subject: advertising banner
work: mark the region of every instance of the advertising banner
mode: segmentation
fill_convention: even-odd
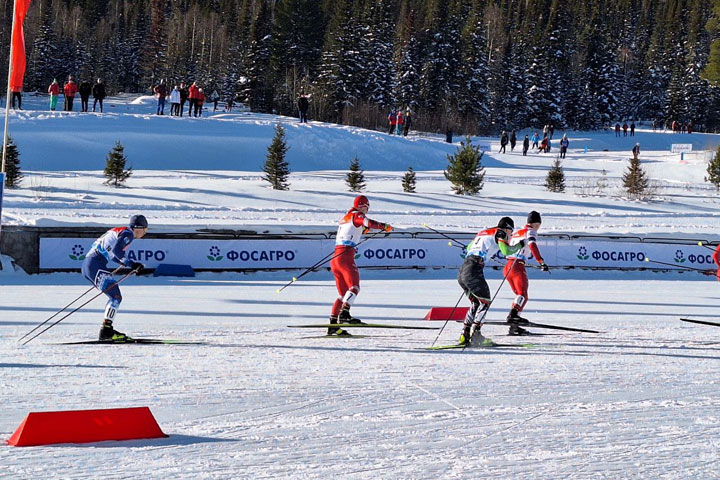
[[[331,256],[334,249],[334,239],[199,240],[192,239],[141,239],[133,242],[127,254],[131,260],[143,263],[151,269],[162,263],[191,265],[194,269],[207,270],[257,269],[305,269],[315,264],[325,256]],[[668,244],[641,242],[636,239],[612,241],[605,237],[574,239],[541,237],[538,242],[540,251],[546,263],[552,267],[599,268],[701,268],[713,269],[712,251],[694,244]],[[422,268],[458,268],[463,262],[462,249],[449,245],[447,240],[439,239],[391,237],[374,238],[360,245],[355,255],[358,267]],[[40,239],[40,270],[64,269],[79,269],[95,238],[44,238]],[[502,266],[506,260],[499,256],[486,262],[489,267]],[[645,260],[647,259],[670,264],[661,266]]]

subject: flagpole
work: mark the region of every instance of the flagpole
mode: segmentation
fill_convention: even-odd
[[[8,138],[10,101],[12,73],[13,59],[13,51],[15,32],[16,14],[17,0],[13,0],[13,17],[11,35],[9,60],[8,77],[6,97],[6,102],[3,143],[2,154],[2,162],[1,164],[0,173],[4,173],[6,164],[6,154]]]

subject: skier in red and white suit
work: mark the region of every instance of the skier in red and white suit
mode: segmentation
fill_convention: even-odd
[[[716,249],[713,254],[713,259],[717,266],[718,264],[717,277],[719,282],[720,280],[720,244]]]
[[[383,230],[388,233],[393,230],[389,224],[374,221],[365,216],[369,208],[369,200],[363,195],[355,197],[353,206],[340,221],[336,237],[335,255],[330,263],[331,270],[335,278],[338,294],[331,311],[330,324],[345,323],[360,323],[360,320],[353,318],[350,314],[350,309],[360,290],[360,283],[359,272],[355,262],[356,247],[364,231],[370,229]],[[345,331],[339,328],[328,328],[328,334],[347,335]]]
[[[528,278],[525,265],[528,260],[534,257],[543,271],[549,271],[549,266],[544,262],[537,245],[537,231],[541,225],[541,215],[535,211],[531,211],[528,216],[526,226],[514,233],[510,241],[511,247],[524,240],[525,246],[515,253],[509,256],[504,269],[504,273],[511,288],[516,297],[512,303],[511,310],[507,317],[507,322],[511,323],[509,335],[519,335],[528,334],[527,330],[520,328],[517,324],[528,321],[519,316],[528,301]]]

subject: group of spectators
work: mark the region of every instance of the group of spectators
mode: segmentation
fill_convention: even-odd
[[[543,129],[543,136],[541,141],[538,131],[534,132],[531,137],[526,134],[523,140],[523,156],[526,156],[530,148],[538,150],[538,153],[548,153],[551,149],[551,141],[555,130],[554,125],[545,125]],[[500,139],[500,148],[498,153],[507,153],[506,148],[509,143],[512,152],[516,146],[517,142],[517,133],[513,129],[510,134],[505,131],[502,132]],[[566,153],[569,146],[569,142],[567,135],[563,135],[560,144],[560,154],[561,158],[565,158]]]
[[[407,136],[412,124],[412,112],[409,106],[404,111],[400,108],[396,109],[391,109],[388,115],[388,122],[389,126],[388,130],[388,134],[392,135],[393,134]]]
[[[616,137],[620,137],[620,131],[622,127],[623,138],[628,136],[628,128],[631,137],[635,136],[635,129],[636,127],[634,121],[631,121],[630,126],[625,120],[622,125],[617,121],[614,128]]]
[[[686,133],[690,134],[693,132],[694,126],[692,121],[686,122],[679,122],[675,120],[669,121],[665,124],[666,131],[669,127],[673,133]],[[653,130],[655,131],[656,126],[654,121],[653,124]]]
[[[99,77],[94,85],[87,81],[82,81],[78,87],[72,75],[69,75],[68,80],[61,89],[65,99],[63,109],[65,111],[73,111],[74,100],[76,95],[79,95],[81,99],[81,112],[89,112],[89,100],[91,93],[94,99],[92,111],[95,112],[98,106],[101,113],[103,112],[103,101],[107,95],[105,85]],[[61,88],[56,78],[55,78],[47,89],[50,96],[50,111],[56,111],[59,97]],[[15,101],[16,95],[13,91],[13,108],[15,108]],[[20,101],[19,108],[21,108],[21,94],[18,92],[17,96]]]
[[[185,104],[188,101],[188,107],[187,116],[201,117],[204,103],[206,99],[213,104],[213,111],[214,113],[217,109],[220,96],[215,89],[207,98],[202,88],[195,82],[188,88],[184,82],[174,86],[170,92],[164,81],[162,81],[152,89],[158,100],[156,115],[164,115],[166,100],[169,96],[170,106],[170,116],[183,116]],[[229,101],[226,106],[227,111],[232,108],[232,101]]]

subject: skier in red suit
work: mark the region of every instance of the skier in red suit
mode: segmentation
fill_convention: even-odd
[[[512,290],[516,295],[506,321],[511,324],[509,331],[509,335],[526,335],[530,332],[517,325],[528,321],[519,316],[528,301],[528,277],[525,267],[526,261],[534,257],[543,271],[549,271],[549,266],[544,262],[537,245],[537,231],[541,225],[541,215],[535,211],[531,211],[528,216],[526,226],[513,234],[510,243],[511,247],[523,241],[526,245],[516,253],[509,255],[504,270],[507,280]]]
[[[386,232],[392,231],[392,227],[388,224],[375,221],[366,217],[369,207],[369,200],[363,194],[355,198],[353,206],[340,221],[336,237],[335,255],[330,262],[331,270],[335,278],[338,294],[331,311],[330,324],[345,323],[362,323],[350,315],[350,309],[360,290],[360,283],[359,272],[355,262],[356,247],[364,231],[371,229],[382,230]],[[328,330],[327,335],[350,335],[340,328],[330,327]]]

